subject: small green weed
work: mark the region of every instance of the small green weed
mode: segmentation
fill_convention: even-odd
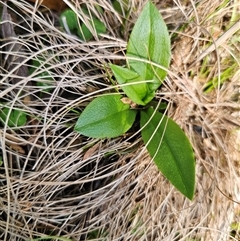
[[[80,116],[75,126],[74,130],[85,136],[96,138],[113,138],[121,135],[128,131],[132,126],[135,120],[137,113],[140,112],[140,120],[141,134],[145,145],[150,155],[159,169],[168,180],[184,195],[191,200],[194,194],[195,178],[195,162],[192,147],[188,139],[182,130],[174,121],[156,110],[159,109],[152,106],[156,105],[152,101],[155,96],[157,90],[161,85],[166,77],[171,55],[170,50],[170,39],[166,25],[156,7],[149,1],[145,6],[132,31],[128,44],[126,54],[128,58],[127,67],[123,67],[111,64],[110,67],[117,81],[128,98],[128,101],[118,93],[101,96],[95,99],[88,105]],[[132,108],[129,102],[132,102],[134,107]],[[134,108],[137,104],[139,108]]]
[[[23,110],[17,109],[12,109],[4,104],[3,102],[1,105],[1,107],[2,107],[0,111],[0,120],[4,126],[6,123],[8,126],[9,127],[20,127],[25,125],[27,121],[27,115]]]
[[[89,21],[83,22],[80,21],[77,15],[73,10],[69,9],[66,10],[61,14],[60,19],[60,23],[61,25],[65,30],[68,34],[76,34],[82,40],[87,41],[93,38],[93,36],[92,32],[95,31],[98,35],[106,32],[106,28],[104,24],[100,20],[95,17],[92,16],[94,15],[87,10],[88,9],[82,8],[82,11],[86,19],[87,17]]]
[[[204,88],[204,92],[207,93],[211,92],[214,89],[218,88],[218,86],[222,85],[224,82],[232,78],[233,74],[234,73],[236,72],[238,67],[236,63],[233,63],[233,64],[222,72],[219,77],[217,76],[214,77],[209,81],[205,84]]]

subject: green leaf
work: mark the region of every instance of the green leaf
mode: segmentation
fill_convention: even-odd
[[[44,81],[39,81],[37,82],[37,86],[43,87],[43,91],[46,92],[50,92],[53,88],[52,89],[54,79],[49,71],[42,71],[42,69],[49,68],[50,66],[48,63],[44,64],[47,61],[42,57],[38,57],[38,59],[33,59],[31,65],[31,66],[29,69],[29,74],[31,75],[36,71],[37,74],[36,77],[43,80]]]
[[[80,39],[85,41],[89,41],[93,36],[91,32],[85,24],[82,24],[80,28],[77,29],[77,34]]]
[[[149,63],[145,63],[144,61],[147,60],[164,67],[168,68],[170,61],[170,39],[166,25],[160,14],[158,10],[152,2],[148,2],[145,6],[136,23],[131,33],[127,48],[127,56],[130,57],[139,58],[143,61],[135,60],[129,60],[129,64],[130,68],[139,74],[143,79],[148,80],[154,80],[154,83],[149,83],[150,89],[151,91],[155,91],[161,84],[166,76],[167,72],[164,70],[153,65]]]
[[[112,5],[113,7],[120,15],[125,16],[126,16],[127,13],[129,8],[128,5],[128,1],[130,0],[120,0],[122,1],[116,0],[112,0]]]
[[[119,84],[123,84],[121,87],[127,96],[135,103],[141,105],[145,105],[154,98],[155,94],[154,92],[150,93],[149,92],[147,83],[135,72],[129,69],[119,66],[111,64],[110,65],[111,69],[113,73]],[[128,85],[123,85],[126,84]]]
[[[72,10],[70,9],[68,9],[63,12],[62,13],[60,17],[60,24],[65,30],[70,35],[69,30],[70,32],[76,30],[78,26],[78,22],[76,13]]]
[[[105,24],[99,20],[95,18],[93,18],[93,22],[95,30],[96,30],[97,34],[101,34],[106,33],[107,30]]]
[[[83,23],[80,28],[77,28],[77,33],[80,39],[83,40],[87,41],[91,39],[93,36],[91,32],[87,26]],[[106,32],[106,28],[104,24],[99,20],[95,18],[93,18],[91,22],[90,20],[90,23],[98,35]]]
[[[154,108],[148,108],[147,110],[141,111],[141,118],[140,123],[142,130],[142,137],[145,144],[150,155],[159,169],[168,180],[183,194],[190,199],[192,199],[194,194],[195,180],[195,163],[194,154],[190,143],[188,139],[185,134],[177,124],[171,119],[158,112],[154,113]]]
[[[82,40],[86,41],[90,40],[93,36],[90,30],[85,23],[82,23],[80,27],[77,14],[72,10],[68,9],[63,12],[60,17],[60,25],[64,28],[66,32],[70,34],[72,33],[76,33],[79,37]],[[98,19],[94,17],[90,16],[88,9],[82,8],[82,12],[87,16],[90,18],[89,22],[98,35],[106,32],[106,28],[105,24]]]
[[[27,121],[27,117],[25,112],[21,110],[13,109],[8,108],[10,107],[5,107],[0,110],[0,119],[3,124],[6,124],[6,122],[9,127],[20,127],[25,125]],[[7,118],[9,114],[8,122],[7,122]]]
[[[80,116],[74,128],[74,130],[85,136],[96,138],[111,138],[119,136],[129,130],[133,123],[135,119],[136,114],[136,110],[131,110],[129,104],[124,104],[121,100],[121,95],[108,95],[106,96],[102,96],[95,99],[87,106]]]

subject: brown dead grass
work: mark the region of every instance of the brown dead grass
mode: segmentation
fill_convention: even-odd
[[[154,0],[168,24],[173,43],[172,62],[166,82],[156,96],[159,101],[163,99],[169,101],[169,114],[184,130],[192,142],[196,157],[197,169],[196,191],[194,201],[189,201],[176,191],[159,172],[148,156],[138,133],[130,132],[125,136],[109,140],[98,141],[81,136],[74,132],[72,128],[78,117],[72,110],[82,111],[90,100],[113,88],[106,74],[107,62],[124,59],[118,55],[123,53],[129,33],[143,6],[146,1],[129,1],[130,15],[126,17],[125,30],[121,33],[122,19],[107,0],[95,1],[106,10],[98,16],[106,23],[108,34],[88,43],[82,43],[76,37],[65,34],[57,26],[57,15],[46,10],[42,13],[24,0],[20,1],[10,0],[12,16],[18,38],[9,39],[3,50],[3,56],[12,56],[20,67],[28,65],[30,59],[43,56],[49,64],[48,70],[55,77],[53,93],[40,95],[41,89],[36,85],[37,75],[22,77],[15,84],[10,81],[14,76],[14,69],[7,69],[4,58],[1,67],[1,98],[13,107],[23,108],[29,115],[27,125],[19,129],[4,127],[0,129],[0,140],[4,164],[0,169],[0,239],[14,241],[27,240],[50,235],[65,237],[74,240],[124,240],[142,241],[159,240],[217,240],[238,240],[240,236],[230,237],[231,224],[240,222],[239,213],[240,191],[239,186],[240,180],[239,163],[240,159],[239,116],[239,52],[239,41],[234,43],[232,36],[208,56],[207,68],[209,72],[206,76],[201,73],[201,61],[194,63],[202,51],[225,31],[230,25],[232,12],[240,9],[239,1],[231,2],[217,10],[222,1],[167,1],[163,3]],[[229,80],[208,94],[203,93],[204,84],[214,76],[218,76],[225,67],[223,63],[229,58],[234,59],[238,69]],[[21,45],[19,52],[6,51],[6,47],[16,43]],[[93,9],[93,1],[85,1],[88,7]],[[17,62],[18,55],[25,58],[22,62]],[[76,1],[71,7],[80,8]],[[25,99],[30,95],[31,99]]]

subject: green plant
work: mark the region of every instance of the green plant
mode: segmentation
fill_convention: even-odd
[[[193,151],[189,140],[179,126],[171,119],[156,110],[161,109],[155,107],[157,103],[151,100],[155,97],[156,90],[159,88],[167,74],[167,70],[170,60],[170,38],[165,24],[156,7],[149,1],[145,6],[132,31],[127,48],[127,67],[123,67],[110,64],[111,69],[117,81],[126,95],[139,108],[131,108],[131,104],[124,101],[120,93],[104,95],[95,99],[88,105],[80,116],[74,128],[78,132],[86,136],[97,138],[111,138],[116,137],[128,131],[134,123],[137,112],[140,111],[140,121],[141,133],[143,140],[150,155],[159,169],[170,182],[183,194],[191,200],[194,194],[195,178],[195,163]]]
[[[203,89],[205,93],[210,93],[213,89],[217,89],[220,86],[226,81],[230,79],[237,70],[238,66],[237,67],[236,63],[231,63],[233,64],[229,64],[229,67],[221,72],[220,76],[215,76],[209,81],[204,85],[204,89]]]
[[[82,7],[82,11],[85,17],[84,19],[89,19],[85,22],[80,22],[77,15],[73,10],[69,9],[66,10],[61,14],[60,19],[60,23],[67,33],[72,34],[77,34],[80,39],[86,41],[90,40],[93,36],[92,31],[96,31],[98,35],[106,32],[106,28],[104,24],[100,20],[95,17],[92,17],[92,13],[90,14],[87,9],[83,8]]]
[[[118,13],[124,16],[128,13],[128,4],[129,0],[121,0],[121,4],[119,1],[120,0],[113,0],[111,1],[114,8]]]
[[[3,158],[4,157],[0,156],[0,166],[4,165],[3,164]]]
[[[35,70],[37,74],[36,77],[42,81],[37,81],[37,86],[41,87],[42,88],[42,92],[49,92],[54,88],[50,87],[53,86],[54,79],[49,71],[45,70],[41,70],[43,69],[47,69],[51,66],[45,62],[47,60],[42,57],[38,57],[37,59],[33,59],[31,62],[31,66],[29,69],[29,74],[31,75],[35,73]]]
[[[7,106],[2,104],[2,108],[3,107],[0,111],[0,120],[4,125],[7,124],[9,128],[10,127],[20,127],[25,125],[27,121],[27,114],[23,111],[19,109],[11,109],[11,108]]]

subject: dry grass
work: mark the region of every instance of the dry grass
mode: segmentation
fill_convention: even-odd
[[[1,150],[5,165],[0,167],[0,240],[23,241],[50,235],[65,237],[74,241],[81,240],[137,241],[164,240],[208,240],[212,241],[227,240],[239,240],[239,233],[230,238],[231,224],[240,222],[239,204],[240,200],[240,173],[239,169],[240,153],[239,83],[240,71],[239,38],[237,34],[230,35],[217,49],[207,55],[207,60],[195,62],[203,51],[219,37],[239,18],[240,5],[238,1],[226,1],[225,7],[220,0],[208,1],[177,1],[155,2],[168,24],[173,43],[172,62],[166,83],[157,94],[157,100],[169,100],[169,114],[184,130],[192,142],[196,157],[197,169],[196,195],[193,201],[188,201],[172,187],[158,171],[148,156],[138,133],[131,131],[126,135],[115,139],[98,141],[81,136],[73,131],[73,126],[78,117],[76,111],[81,112],[89,101],[113,88],[107,74],[107,62],[121,60],[129,33],[145,2],[135,0],[129,1],[130,12],[124,21],[107,0],[83,1],[93,10],[95,2],[104,8],[104,13],[98,13],[101,20],[105,22],[108,30],[107,34],[87,43],[80,42],[76,37],[65,34],[59,29],[57,14],[46,10],[42,12],[24,0],[19,1],[9,0],[9,6],[17,37],[6,40],[1,48],[2,55],[0,95],[1,101],[8,102],[11,107],[24,109],[28,114],[28,124],[20,129],[3,126],[0,131]],[[54,78],[54,90],[49,94],[41,94],[41,88],[35,84],[39,80],[36,74],[28,76],[16,76],[16,69],[29,65],[29,60],[43,56],[49,65],[48,70]],[[214,77],[218,76],[220,82],[220,74],[232,65],[236,66],[227,80],[208,93],[203,92],[205,84]],[[16,63],[13,68],[6,63],[6,57]],[[76,9],[80,7],[77,1],[70,6]],[[18,51],[11,51],[15,43],[18,47]],[[126,27],[120,32],[123,23]]]

